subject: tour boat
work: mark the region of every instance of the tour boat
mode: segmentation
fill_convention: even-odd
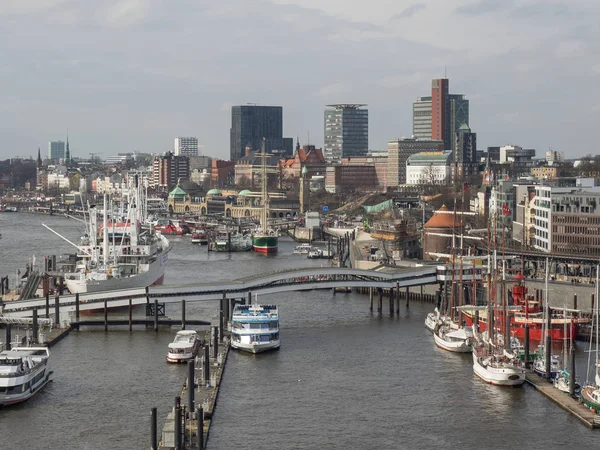
[[[308,243],[303,243],[295,247],[293,253],[296,254],[307,254],[312,250],[312,246]]]
[[[538,352],[537,356],[534,361],[533,368],[534,372],[543,378],[547,378],[545,363],[546,355],[545,350],[543,350]],[[550,355],[551,368],[550,371],[550,379],[555,379],[560,373],[562,369],[560,359],[555,355]]]
[[[9,405],[25,401],[31,397],[45,386],[51,380],[52,372],[49,365],[49,358],[50,354],[47,347],[14,347],[13,349],[0,352],[0,406]]]
[[[122,289],[142,288],[155,284],[162,284],[171,246],[166,237],[155,231],[154,227],[145,223],[147,215],[144,206],[144,191],[136,177],[130,183],[127,195],[129,199],[127,213],[123,212],[121,218],[108,217],[107,198],[105,194],[104,201],[103,223],[99,224],[97,208],[93,205],[88,208],[87,230],[79,245],[70,241],[46,225],[45,227],[78,249],[77,258],[74,268],[64,274],[65,283],[70,293],[88,293]]]
[[[475,375],[488,384],[503,386],[521,386],[525,381],[526,373],[526,369],[521,365],[521,361],[507,353],[502,354],[488,353],[483,346],[475,346],[473,349],[473,368]]]
[[[445,350],[456,353],[467,353],[471,352],[471,342],[473,338],[472,327],[461,327],[457,329],[453,329],[447,324],[438,325],[438,324],[434,330],[434,339],[437,346]]]
[[[279,316],[277,306],[271,305],[261,305],[255,304],[250,306],[242,305],[238,305],[234,308],[232,317],[231,342],[232,348],[245,351],[252,353],[257,353],[280,348],[279,325]]]
[[[166,358],[167,362],[176,363],[185,362],[192,359],[196,356],[201,345],[201,341],[196,331],[192,330],[182,330],[177,332],[174,341],[168,345],[168,352]]]
[[[309,252],[308,253],[307,258],[312,259],[320,259],[323,255],[323,253],[321,249],[317,248],[311,248]]]

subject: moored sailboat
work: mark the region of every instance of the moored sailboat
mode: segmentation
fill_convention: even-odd
[[[252,242],[254,251],[261,253],[276,253],[278,250],[278,237],[276,232],[269,228],[268,219],[269,211],[268,178],[268,172],[266,164],[266,160],[268,156],[265,152],[263,147],[263,151],[258,155],[261,159],[261,187],[262,207],[260,219],[260,227],[253,236]]]

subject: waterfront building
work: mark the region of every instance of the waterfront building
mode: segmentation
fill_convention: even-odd
[[[446,184],[450,181],[451,171],[451,167],[452,151],[448,150],[447,151],[427,152],[421,152],[409,156],[406,163],[406,184],[413,185],[442,185]]]
[[[562,174],[562,168],[558,166],[541,166],[539,167],[534,167],[530,169],[531,176],[536,178],[540,180],[553,180],[560,177]]]
[[[535,236],[533,246],[538,250],[554,254],[568,254],[592,256],[600,256],[600,187],[594,185],[593,180],[584,179],[575,187],[561,187],[541,185],[535,187],[535,213],[534,222]]]
[[[361,167],[373,166],[375,170],[375,186],[383,188],[388,186],[387,180],[388,174],[388,156],[387,152],[370,152],[365,156],[341,158],[340,165],[355,166],[363,166]]]
[[[59,140],[57,141],[50,141],[48,144],[48,159],[52,162],[57,162],[65,159],[65,151],[66,149],[64,141]]]
[[[170,152],[166,152],[165,154],[153,157],[152,166],[152,175],[151,179],[153,187],[170,189],[177,184],[178,180],[187,180],[189,177],[189,158],[185,156],[177,156]]]
[[[412,138],[402,138],[388,141],[387,174],[386,186],[395,187],[407,183],[406,174],[406,163],[410,155],[422,152],[438,152],[444,150],[444,144],[442,140],[424,140]]]
[[[325,186],[326,191],[333,193],[362,191],[363,192],[376,191],[379,187],[375,165],[371,164],[367,165],[358,165],[339,164],[326,167]]]
[[[281,106],[240,105],[242,106],[232,106],[231,112],[232,114],[230,134],[230,159],[234,162],[245,155],[245,148],[249,145],[254,149],[261,149],[268,153],[278,153],[284,155],[292,155],[293,149],[293,138],[283,138],[283,110]]]
[[[213,159],[211,163],[211,186],[216,187],[222,188],[226,186],[234,184],[235,168],[235,161]]]
[[[368,152],[368,110],[363,108],[368,105],[360,104],[334,104],[327,107],[324,114],[324,157],[328,164],[340,162],[343,157],[365,156]]]
[[[175,137],[174,140],[174,155],[177,156],[188,156],[186,157],[198,156],[199,150],[197,137]]]
[[[449,78],[432,79],[431,86],[431,95],[419,97],[413,104],[413,137],[421,139],[443,140],[445,149],[455,149],[456,144],[455,136],[461,125],[469,123],[469,100],[462,94],[449,94]]]
[[[427,260],[442,261],[447,261],[452,252],[452,247],[454,243],[453,234],[460,234],[462,226],[462,216],[459,214],[455,214],[448,209],[444,204],[423,226],[423,259]]]
[[[317,148],[313,145],[305,145],[301,147],[298,142],[293,158],[282,159],[280,162],[283,179],[287,179],[292,178],[297,179],[299,178],[303,169],[307,168],[307,178],[311,178],[319,175],[324,176],[325,172],[326,164],[323,153],[322,148]]]

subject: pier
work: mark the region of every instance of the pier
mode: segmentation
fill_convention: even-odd
[[[564,392],[560,391],[553,386],[553,384],[533,373],[528,373],[526,377],[526,382],[547,398],[555,403],[575,417],[588,427],[594,429],[600,428],[600,416],[596,414],[584,405]]]
[[[151,450],[201,450],[206,448],[211,426],[230,347],[230,339],[228,323],[236,301],[230,301],[224,296],[220,302],[219,321],[219,326],[212,326],[205,334],[204,345],[194,360],[188,362],[188,372],[180,394],[176,396],[172,410],[169,412],[162,430],[160,442],[158,438],[157,408],[152,408],[151,415]],[[251,293],[245,301],[250,302]]]

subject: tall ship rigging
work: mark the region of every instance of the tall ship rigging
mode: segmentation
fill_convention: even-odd
[[[163,282],[169,252],[171,248],[169,241],[146,220],[145,190],[137,174],[130,179],[122,200],[127,199],[126,203],[122,202],[120,211],[115,213],[109,205],[108,198],[104,195],[104,206],[101,217],[102,222],[99,224],[99,212],[96,205],[88,205],[86,217],[86,231],[79,244],[75,244],[46,225],[45,227],[77,249],[76,261],[64,274],[65,284],[71,293],[86,293],[144,287]]]
[[[261,253],[276,253],[278,250],[278,237],[275,231],[270,229],[268,221],[269,213],[268,175],[267,165],[266,165],[268,154],[263,150],[258,155],[261,159],[261,190],[262,208],[260,218],[260,227],[253,236],[252,242],[254,251]]]

